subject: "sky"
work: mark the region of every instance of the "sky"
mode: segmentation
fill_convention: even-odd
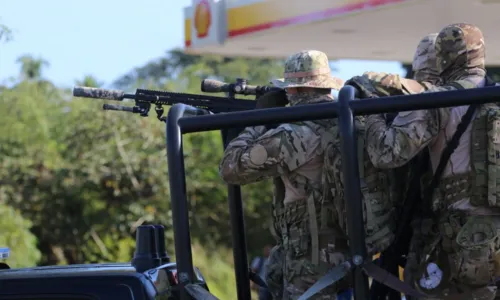
[[[176,47],[183,47],[183,8],[192,4],[191,0],[91,0],[81,1],[45,0],[41,1],[29,0],[0,0],[0,22],[13,30],[14,40],[8,43],[0,44],[0,82],[19,75],[20,66],[16,61],[18,57],[27,54],[47,60],[50,64],[44,71],[44,77],[52,81],[59,86],[70,87],[78,80],[87,75],[91,75],[108,85],[135,67],[141,66],[153,59],[163,56],[166,51]],[[346,80],[365,71],[383,71],[392,73],[405,74],[398,62],[362,61],[342,60],[333,63],[338,70],[334,75]]]

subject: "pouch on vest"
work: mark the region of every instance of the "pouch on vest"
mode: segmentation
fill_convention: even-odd
[[[285,217],[287,225],[287,233],[283,233],[283,244],[285,251],[290,252],[293,258],[300,258],[307,254],[309,249],[310,245],[311,236],[309,228],[309,219],[308,219],[306,207],[303,206],[303,203],[299,203],[302,205],[296,205],[296,207],[291,207],[296,204],[294,203],[286,207],[289,212]]]
[[[495,268],[494,257],[495,253],[498,248],[498,236],[496,227],[492,220],[486,216],[474,216],[469,219],[459,232],[456,238],[456,242],[458,246],[458,251],[455,264],[456,267],[457,281],[468,285],[479,286],[483,286],[491,283],[494,278]]]
[[[463,184],[463,189],[469,190],[470,200],[472,205],[500,208],[500,111],[500,107],[495,103],[480,105],[472,124],[471,149],[470,155],[471,159],[472,170],[470,174],[470,180]],[[493,86],[498,85],[491,78],[487,77],[485,86]]]
[[[496,104],[486,104],[482,105],[473,123],[471,159],[474,167],[472,178],[472,194],[470,202],[474,205],[479,206],[500,207],[500,135],[500,107]]]

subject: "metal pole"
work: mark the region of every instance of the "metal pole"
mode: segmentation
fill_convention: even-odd
[[[182,118],[179,122],[183,133],[208,131],[226,128],[251,126],[293,122],[309,120],[318,120],[336,117],[340,103],[333,103],[325,103],[280,108],[259,109],[243,111],[232,112],[192,118]],[[383,113],[427,109],[475,104],[479,104],[499,102],[500,96],[500,87],[486,87],[466,90],[428,93],[404,96],[381,97],[377,99],[366,99],[353,101],[350,105],[351,109],[355,116]]]
[[[178,124],[178,120],[183,117],[185,113],[196,115],[205,113],[204,111],[184,104],[176,104],[169,109],[166,125],[166,141],[168,166],[172,214],[175,244],[175,252],[177,268],[177,275],[180,287],[180,295],[181,300],[187,300],[191,298],[186,292],[185,285],[191,283],[194,278],[189,222],[188,206],[187,202],[184,159],[181,130]]]
[[[362,199],[360,183],[357,149],[357,137],[353,114],[349,106],[351,100],[354,100],[355,94],[355,88],[348,86],[341,88],[339,95],[339,102],[340,106],[339,115],[339,129],[341,133],[341,144],[342,172],[345,185],[344,195],[347,211],[347,222],[349,237],[349,242],[352,258],[355,265],[353,271],[354,295],[354,299],[361,300],[369,300],[370,298],[368,278],[360,266],[367,259],[367,253],[365,241],[365,236],[363,220]]]
[[[229,207],[231,228],[233,252],[233,256],[235,272],[237,292],[237,300],[250,300],[251,298],[250,282],[248,264],[247,250],[246,235],[244,217],[244,212],[241,191],[241,187],[237,185],[228,185],[228,201]],[[222,130],[222,135],[224,150],[231,139],[235,137],[241,130],[239,129],[230,129],[228,130]]]

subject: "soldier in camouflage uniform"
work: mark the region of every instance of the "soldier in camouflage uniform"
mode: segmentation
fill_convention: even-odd
[[[420,82],[428,82],[434,85],[438,85],[442,83],[437,66],[436,58],[435,43],[438,33],[432,33],[422,38],[418,45],[414,56],[412,65],[413,75],[413,79]],[[405,281],[411,284],[413,279],[412,275],[418,267],[418,261],[426,240],[422,235],[420,225],[422,221],[420,214],[417,214],[412,221],[413,236],[408,250],[407,261],[404,271],[404,277]],[[413,179],[417,174],[410,174],[406,173],[410,176],[399,176],[400,178],[404,177],[407,182],[401,186],[405,186],[405,195],[408,188],[409,180]],[[420,167],[406,165],[400,170],[410,172]],[[410,163],[416,164],[422,162],[419,160],[414,160]]]
[[[477,105],[473,119],[465,131],[448,163],[438,186],[429,200],[429,206],[436,225],[433,238],[427,241],[418,270],[414,275],[416,287],[433,299],[494,299],[496,294],[495,278],[498,271],[495,254],[499,251],[498,231],[500,220],[500,210],[497,173],[500,163],[498,158],[500,134],[500,111],[496,104]],[[419,82],[401,78],[397,75],[368,73],[350,80],[346,83],[355,86],[363,97],[430,92],[482,87],[487,83],[485,68],[485,48],[483,35],[475,25],[461,23],[447,26],[439,33],[435,45],[438,69],[444,85],[436,86],[426,82]],[[469,106],[405,112],[400,113],[389,127],[378,114],[367,118],[367,144],[372,162],[380,168],[394,168],[404,164],[427,146],[430,152],[432,167],[435,172],[443,151]],[[433,232],[432,226],[423,226],[422,231]]]
[[[238,137],[231,141],[225,151],[220,167],[220,174],[224,181],[230,184],[243,185],[274,177],[280,177],[285,187],[284,199],[275,198],[274,209],[274,224],[282,244],[272,250],[266,278],[271,292],[276,299],[297,299],[317,280],[323,276],[331,267],[343,262],[348,253],[347,238],[337,226],[332,202],[325,200],[322,181],[323,177],[324,146],[328,133],[337,131],[335,120],[320,120],[316,121],[284,124],[269,130],[264,126],[248,127]],[[284,79],[273,81],[274,85],[285,88],[290,106],[296,106],[333,101],[331,89],[340,90],[342,81],[331,76],[328,58],[322,51],[301,51],[289,57],[285,64]],[[342,283],[338,283],[322,291],[315,299],[335,299]],[[270,107],[263,98],[257,100],[257,108]]]

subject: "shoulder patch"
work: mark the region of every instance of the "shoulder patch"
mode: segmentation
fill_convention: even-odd
[[[249,158],[252,163],[257,166],[261,166],[262,165],[267,161],[268,155],[266,148],[262,145],[256,145],[251,148],[251,149],[249,153]]]

